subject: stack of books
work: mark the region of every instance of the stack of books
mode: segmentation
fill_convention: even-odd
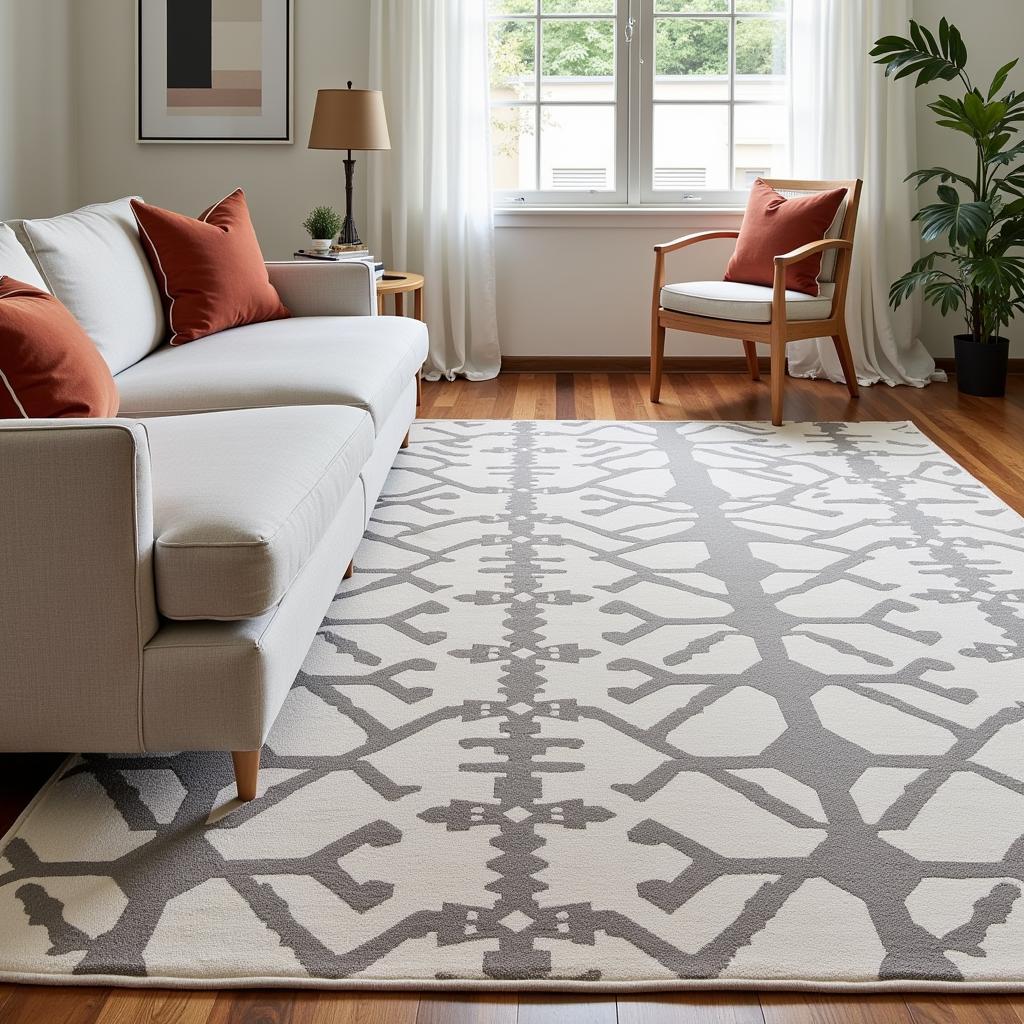
[[[298,258],[311,259],[334,262],[369,262],[374,268],[376,278],[379,280],[384,274],[384,263],[376,259],[367,248],[353,247],[343,247],[339,248],[333,248],[327,253],[303,249],[297,250],[293,255]]]

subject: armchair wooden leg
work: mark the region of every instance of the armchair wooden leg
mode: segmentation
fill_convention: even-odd
[[[352,578],[354,574],[354,560],[349,563],[342,578],[346,580]]]
[[[232,752],[232,756],[238,796],[239,800],[246,802],[253,801],[256,797],[261,750]]]
[[[650,385],[650,398],[652,403],[656,404],[660,403],[666,330],[656,318],[652,326]]]
[[[410,444],[410,434],[408,431],[401,444],[401,449],[407,449]]]
[[[843,370],[848,389],[852,398],[859,398],[859,385],[856,374],[855,366],[845,326],[839,335],[834,335],[832,339]]]
[[[781,426],[783,422],[783,392],[786,368],[786,348],[785,341],[780,339],[773,339],[771,346],[771,379],[770,383],[771,391],[771,408],[772,422],[774,426]]]
[[[748,369],[752,380],[759,381],[761,377],[758,361],[756,342],[744,340],[743,343]]]

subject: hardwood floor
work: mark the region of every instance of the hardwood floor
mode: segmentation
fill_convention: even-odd
[[[64,989],[0,986],[0,1024],[303,1024],[1024,1024],[1024,996],[826,995],[792,993],[721,993],[579,998],[525,994],[464,995],[302,992],[154,992],[138,990]],[[653,406],[646,400],[646,374],[509,374],[488,382],[425,383],[420,418],[691,419],[768,420],[769,400],[767,381],[756,384],[740,373],[670,373],[665,376],[661,405]],[[1024,506],[1024,376],[1014,376],[1005,401],[960,396],[953,385],[934,385],[923,391],[878,386],[863,390],[860,402],[851,401],[842,387],[822,382],[789,380],[786,387],[786,418],[794,420],[910,420],[1020,513]],[[48,755],[0,755],[0,832],[4,832],[60,760]]]

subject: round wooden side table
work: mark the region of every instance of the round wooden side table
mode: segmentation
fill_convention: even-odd
[[[414,302],[413,317],[422,322],[424,317],[423,302],[424,276],[415,273],[386,270],[377,283],[378,315],[385,315],[385,298],[389,295],[393,295],[394,315],[400,317],[405,315],[405,295],[413,292]],[[422,403],[422,371],[417,373],[417,407]],[[407,437],[403,447],[409,442]]]
[[[394,297],[395,316],[405,316],[404,296],[409,293],[414,294],[414,318],[423,321],[423,298],[424,276],[414,273],[385,270],[383,277],[377,280],[378,313],[385,316],[385,299],[389,294]]]

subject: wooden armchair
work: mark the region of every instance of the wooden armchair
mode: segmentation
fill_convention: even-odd
[[[784,194],[811,193],[846,187],[847,197],[827,238],[774,258],[774,288],[720,281],[665,285],[665,255],[711,239],[738,238],[738,230],[715,230],[689,235],[655,247],[655,270],[652,305],[651,373],[651,402],[660,402],[666,329],[671,329],[740,340],[743,344],[751,379],[760,380],[756,344],[769,344],[771,360],[771,408],[773,425],[782,425],[786,345],[793,341],[830,336],[836,348],[851,396],[857,398],[859,391],[845,320],[845,308],[862,181],[810,181],[766,179],[767,184]],[[816,254],[823,255],[819,284],[822,292],[817,298],[785,289],[786,268]]]

